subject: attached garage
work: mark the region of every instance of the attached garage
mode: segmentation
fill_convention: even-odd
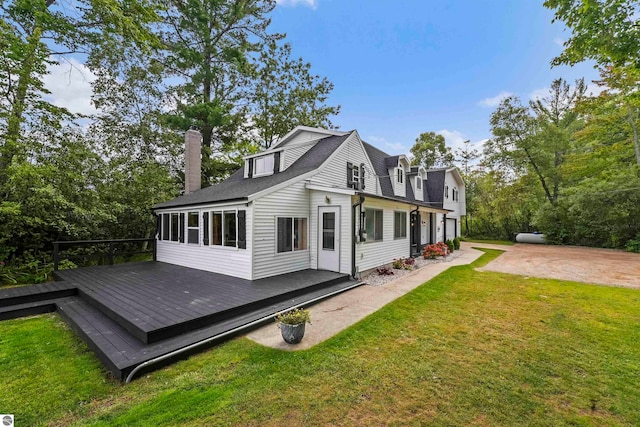
[[[446,240],[452,240],[458,235],[457,228],[457,219],[453,218],[447,218],[446,221]]]

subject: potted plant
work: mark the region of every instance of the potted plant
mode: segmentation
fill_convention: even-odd
[[[289,344],[298,344],[304,336],[306,323],[310,323],[310,312],[305,309],[294,309],[289,311],[283,312],[276,315],[276,320],[281,331],[282,336],[285,342]]]

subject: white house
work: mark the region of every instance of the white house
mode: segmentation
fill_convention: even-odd
[[[269,149],[245,158],[245,166],[220,184],[188,192],[199,187],[199,156],[199,145],[191,144],[198,134],[190,130],[187,136],[187,177],[193,177],[185,195],[153,207],[158,219],[157,259],[160,261],[253,280],[305,269],[323,269],[354,275],[390,262],[394,259],[418,254],[423,246],[460,233],[459,220],[464,213],[464,183],[455,168],[428,171],[421,167],[411,167],[406,155],[391,156],[364,142],[355,130],[347,132],[304,127],[300,126],[291,131]]]

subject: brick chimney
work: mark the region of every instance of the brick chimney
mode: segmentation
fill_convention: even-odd
[[[185,135],[185,194],[193,192],[201,188],[201,148],[202,136],[200,132],[196,130],[188,130]]]

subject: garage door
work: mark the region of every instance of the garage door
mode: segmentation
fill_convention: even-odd
[[[447,218],[446,221],[447,221],[446,226],[446,239],[449,240],[453,240],[457,235],[457,220],[455,219],[451,219]]]

